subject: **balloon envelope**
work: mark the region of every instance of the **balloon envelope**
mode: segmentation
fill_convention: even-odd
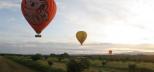
[[[87,36],[87,33],[84,31],[79,31],[76,33],[76,37],[78,41],[79,41],[82,46],[84,44],[82,43],[86,40]]]
[[[40,34],[42,31],[50,22],[54,17],[56,13],[56,5],[54,0],[22,0],[21,9],[22,7],[22,12],[25,18],[31,26],[35,31],[37,34]]]
[[[109,55],[112,55],[112,50],[109,50]]]

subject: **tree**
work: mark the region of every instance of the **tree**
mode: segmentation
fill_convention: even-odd
[[[102,61],[102,66],[104,67],[107,63],[107,61],[105,60]]]
[[[34,61],[36,61],[44,58],[43,57],[41,54],[36,54],[32,56],[31,55],[31,59]]]
[[[73,59],[71,60],[70,61],[67,65],[67,72],[81,72],[85,69],[88,69],[90,67],[90,63],[89,60],[85,59],[81,59],[80,61],[77,61]]]
[[[88,59],[81,59],[80,62],[81,67],[82,65],[81,69],[82,67],[82,70],[87,69],[90,67],[90,63]]]
[[[48,58],[48,56],[44,56],[44,59],[47,60]]]
[[[70,61],[67,65],[67,72],[81,72],[79,63],[73,59],[71,60]]]
[[[68,53],[64,53],[59,56],[65,58],[70,56],[69,55]]]
[[[129,69],[129,72],[135,72],[136,66],[136,64],[130,64],[128,65]]]
[[[54,54],[50,54],[51,57],[56,57],[58,55]]]
[[[68,58],[69,56],[69,54],[67,53],[62,53],[64,54],[60,54],[58,60],[60,63],[64,58]]]
[[[49,60],[48,63],[51,67],[53,64],[53,62]]]

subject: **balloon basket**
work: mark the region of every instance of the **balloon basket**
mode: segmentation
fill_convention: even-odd
[[[36,38],[41,38],[42,36],[38,34],[39,35],[35,35]]]

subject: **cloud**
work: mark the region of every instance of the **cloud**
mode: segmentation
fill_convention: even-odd
[[[119,44],[91,44],[85,45],[81,47],[81,46],[76,44],[60,43],[54,43],[50,42],[46,43],[32,42],[15,43],[7,42],[9,43],[5,42],[7,43],[0,43],[0,53],[5,53],[22,54],[37,54],[35,53],[48,54],[53,53],[60,54],[66,52],[70,54],[108,54],[108,50],[112,49],[114,54],[115,54],[131,52],[137,51],[142,53],[147,52],[154,52],[154,48],[153,50],[154,45],[147,44],[145,45],[135,45]]]
[[[1,0],[0,3],[0,9],[5,9],[16,8],[20,7],[20,4],[16,1],[20,1],[19,0],[13,1],[15,0]]]
[[[115,41],[115,43],[120,41],[121,43],[141,43],[153,43],[154,41],[153,37],[154,35],[153,33],[154,31],[153,25],[154,21],[153,22],[154,16],[154,4],[153,6],[154,1],[152,0],[108,0],[96,0],[98,1],[92,0],[78,0],[76,1],[66,0],[58,4],[59,6],[59,16],[61,16],[63,20],[61,20],[65,25],[70,27],[71,26],[74,30],[72,33],[79,30],[84,30],[88,32],[88,40],[87,42],[111,42]],[[120,37],[123,37],[122,41],[118,40],[122,38]],[[149,40],[144,40],[147,39]]]

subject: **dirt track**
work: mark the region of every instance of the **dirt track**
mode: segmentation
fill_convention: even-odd
[[[37,72],[35,71],[34,71],[22,65],[18,64],[14,62],[4,58],[0,56],[0,72]]]

